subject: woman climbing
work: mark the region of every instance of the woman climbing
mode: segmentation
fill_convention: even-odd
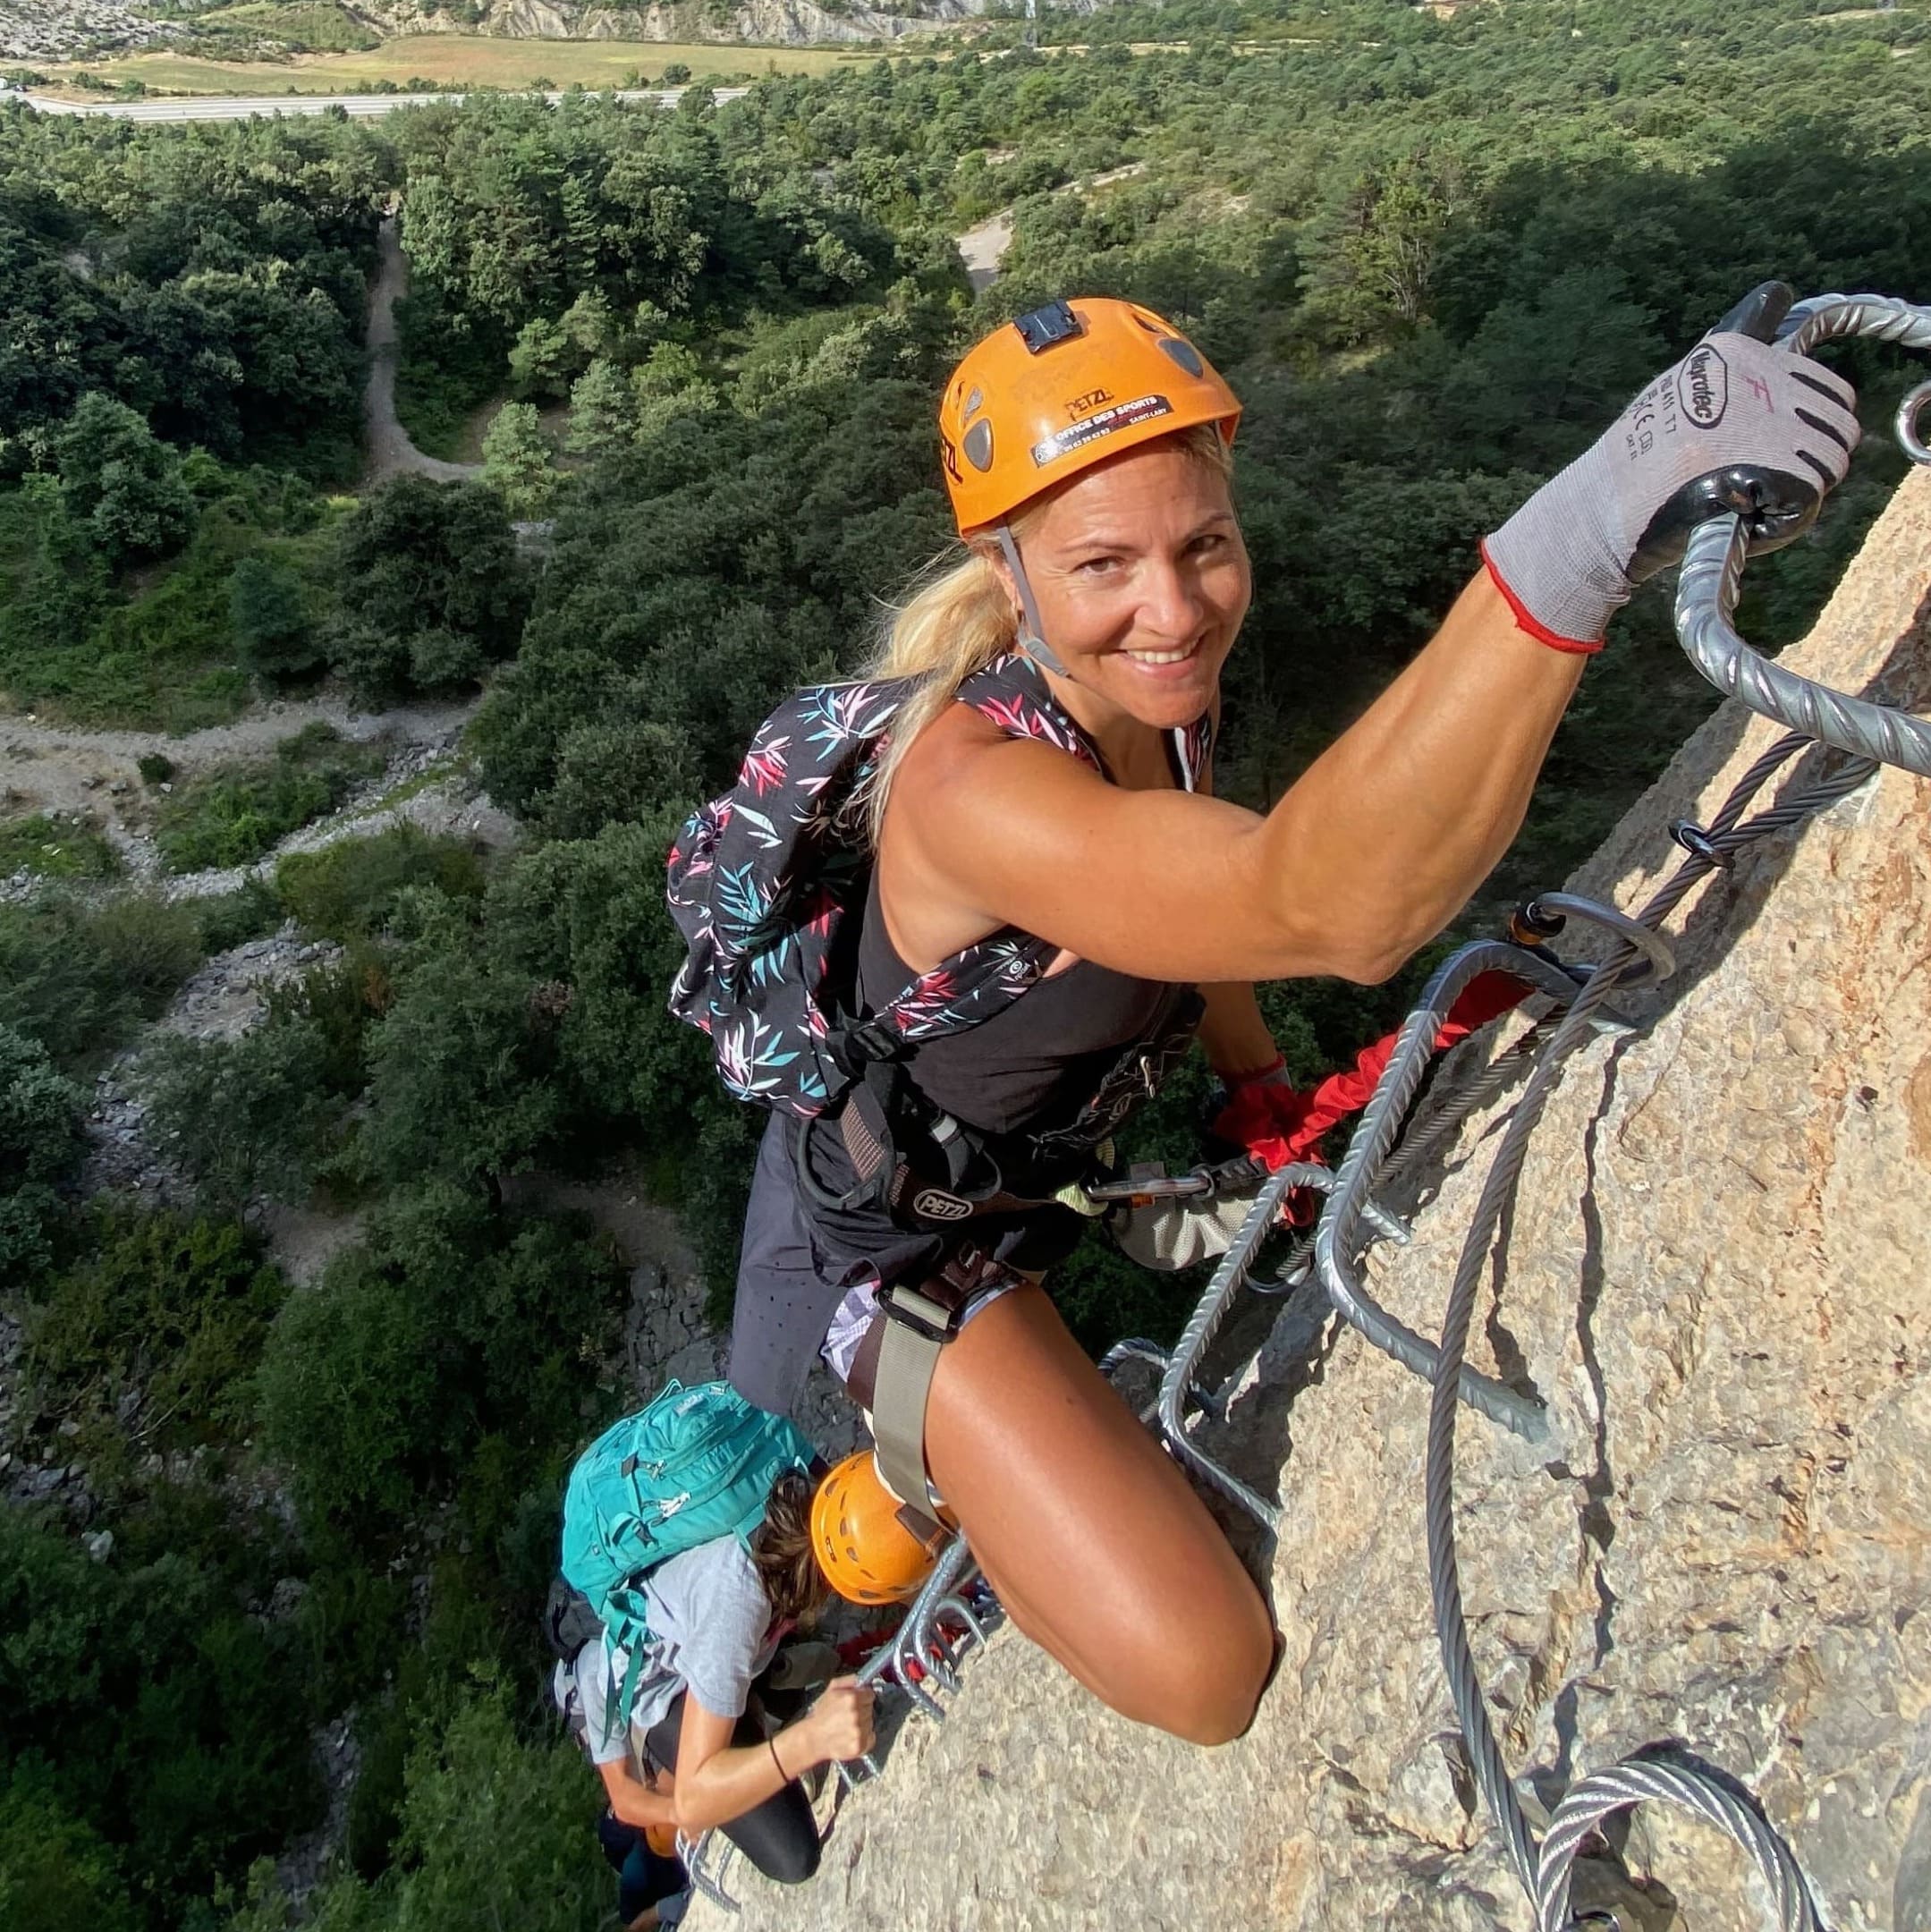
[[[783,1670],[805,1651],[779,1652],[782,1640],[821,1608],[832,1590],[871,1589],[866,1601],[895,1602],[914,1592],[926,1569],[925,1552],[894,1524],[856,1511],[843,1465],[817,1483],[811,1446],[787,1420],[755,1409],[723,1383],[686,1388],[673,1380],[645,1408],[614,1423],[578,1457],[566,1488],[559,1575],[546,1612],[546,1634],[558,1660],[552,1686],[560,1711],[603,1782],[608,1807],[598,1835],[620,1875],[620,1903],[628,1927],[657,1901],[673,1835],[721,1827],[766,1876],[788,1884],[808,1879],[818,1866],[819,1837],[801,1778],[818,1766],[859,1756],[872,1747],[872,1690],[850,1676],[833,1679],[809,1710],[781,1728],[766,1724],[780,1694],[801,1689]]]
[[[818,1353],[872,1412],[885,1477],[915,1506],[955,1519],[1013,1620],[1114,1709],[1198,1742],[1230,1740],[1250,1722],[1275,1651],[1264,1601],[1189,1483],[1077,1347],[1038,1278],[1077,1239],[1079,1218],[1052,1202],[1191,1029],[1249,1118],[1290,1098],[1251,983],[1313,974],[1379,982],[1444,926],[1511,843],[1553,733],[1613,610],[1715,508],[1741,510],[1768,547],[1805,529],[1859,440],[1852,394],[1834,374],[1766,342],[1790,296],[1768,284],[1641,394],[1601,440],[1486,540],[1482,566],[1414,662],[1264,817],[1210,795],[1220,676],[1249,604],[1249,571],[1229,484],[1239,402],[1179,329],[1123,301],[1054,302],[974,347],[944,390],[940,414],[944,469],[965,553],[894,611],[873,684],[806,695],[762,733],[737,792],[701,814],[673,860],[673,906],[689,911],[698,884],[744,886],[719,839],[781,840],[773,809],[813,742],[872,733],[842,821],[865,815],[843,928],[835,880],[755,973],[720,974],[701,946],[723,943],[707,913],[673,1004],[707,1028],[735,1089],[780,1103],[759,1153],[741,1263],[730,1376],[752,1401],[783,1413]],[[795,1023],[724,1024],[758,981],[797,973],[798,938],[838,932]],[[815,775],[792,819],[804,859],[830,877],[837,786]],[[769,937],[775,897],[758,892],[735,932]],[[843,1091],[797,1079],[798,1063],[835,1065]]]

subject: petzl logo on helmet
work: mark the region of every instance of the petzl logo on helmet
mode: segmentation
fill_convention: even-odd
[[[1720,352],[1706,343],[1694,351],[1685,363],[1679,385],[1680,403],[1688,420],[1701,428],[1712,428],[1722,421],[1727,404],[1727,366]]]
[[[1099,438],[1136,425],[1173,413],[1172,404],[1165,394],[1149,394],[1102,411],[1033,445],[1030,453],[1036,467],[1044,467]]]
[[[971,1204],[959,1198],[935,1189],[925,1189],[914,1196],[911,1205],[914,1213],[927,1219],[944,1222],[968,1218],[972,1213]]]

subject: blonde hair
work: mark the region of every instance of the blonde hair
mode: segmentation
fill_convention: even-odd
[[[950,547],[911,580],[900,598],[885,605],[877,651],[863,675],[872,678],[917,678],[917,687],[894,714],[883,755],[860,798],[872,845],[879,841],[893,779],[919,736],[953,703],[966,680],[1017,646],[1019,617],[994,563],[995,538],[978,534]],[[1173,447],[1230,479],[1232,456],[1215,423],[1198,424],[1139,448]],[[1032,499],[1006,521],[1017,541],[1071,480]]]

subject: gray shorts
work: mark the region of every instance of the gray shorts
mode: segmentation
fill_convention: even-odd
[[[877,1269],[837,1268],[815,1251],[802,1208],[783,1117],[774,1114],[761,1143],[748,1207],[738,1275],[728,1377],[746,1399],[775,1414],[793,1413],[813,1361],[821,1360],[844,1383],[867,1329],[878,1316]],[[961,1326],[1021,1283],[1017,1276],[976,1293],[962,1313]]]

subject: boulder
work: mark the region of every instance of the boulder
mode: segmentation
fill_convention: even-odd
[[[1571,1780],[1648,1742],[1675,1739],[1740,1779],[1790,1841],[1836,1932],[1927,1932],[1931,1894],[1931,785],[1890,771],[1795,832],[1767,837],[1678,908],[1675,977],[1622,1003],[1640,1030],[1594,1040],[1571,1059],[1536,1137],[1474,1324],[1470,1360],[1546,1401],[1551,1439],[1531,1449],[1465,1411],[1458,1437],[1457,1518],[1471,1641],[1505,1756],[1538,1821]],[[951,1932],[953,1928],[1402,1927],[1404,1932],[1488,1932],[1533,1922],[1467,1774],[1430,1618],[1422,1510],[1424,1385],[1333,1323],[1269,1343],[1226,1426],[1200,1440],[1284,1504],[1269,1584],[1287,1655],[1250,1734],[1218,1751],[1195,1750],[1115,1718],[1012,1631],[972,1662],[947,1723],[907,1724],[879,1781],[845,1801],[806,1902],[733,1866],[743,1932],[834,1923],[844,1932]],[[1924,708],[1931,699],[1931,474],[1905,483],[1810,636],[1783,661],[1830,683]],[[1578,1887],[1629,1927],[1737,1932],[1774,1922],[1736,1850],[1680,1814],[1644,1807]],[[1633,910],[1679,859],[1667,823],[1708,817],[1775,730],[1726,705],[1690,741],[1571,887]],[[1368,1281],[1388,1308],[1433,1335],[1507,1094],[1427,1177],[1410,1248],[1377,1250]],[[1764,794],[1766,805],[1814,770],[1815,754]],[[700,1902],[694,1929],[726,1922]]]

